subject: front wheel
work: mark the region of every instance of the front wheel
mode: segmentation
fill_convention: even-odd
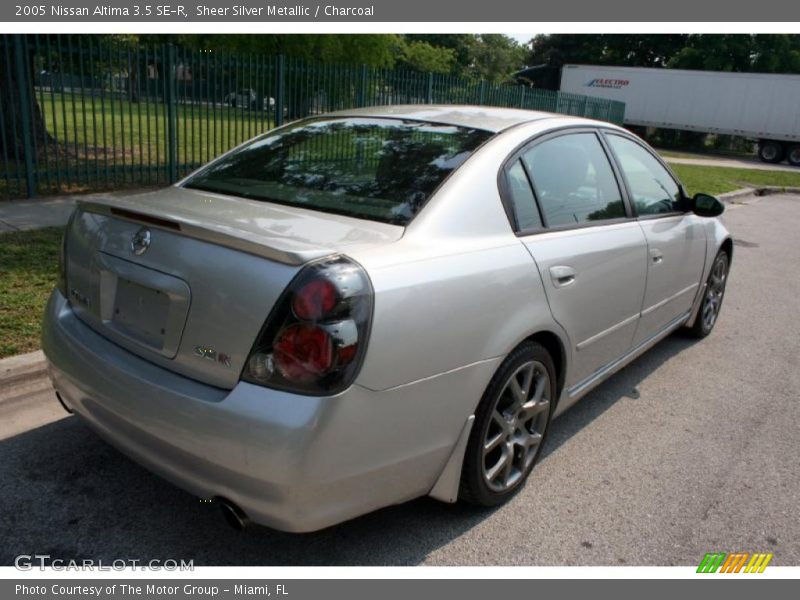
[[[689,330],[692,335],[699,338],[704,338],[712,331],[719,315],[724,297],[729,268],[729,257],[725,251],[719,251],[712,265],[707,281],[701,306],[694,324]]]
[[[486,390],[476,412],[476,417],[466,451],[459,495],[464,501],[483,506],[496,506],[508,500],[522,486],[532,470],[543,446],[556,398],[556,378],[554,364],[548,352],[536,342],[525,342],[510,354],[501,365]]]

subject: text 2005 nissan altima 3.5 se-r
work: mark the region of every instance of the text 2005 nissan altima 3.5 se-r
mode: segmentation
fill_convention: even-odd
[[[679,181],[645,143],[619,127],[597,121],[513,109],[443,106],[396,106],[349,110],[290,123],[236,148],[169,189],[123,198],[80,202],[66,230],[60,281],[47,306],[42,340],[53,383],[63,404],[119,449],[152,470],[202,498],[217,498],[232,522],[252,521],[287,531],[312,531],[422,495],[489,506],[505,501],[523,486],[544,446],[550,421],[593,387],[679,327],[701,337],[711,332],[720,311],[732,254],[732,239],[717,217],[724,207],[710,195],[687,197]]]

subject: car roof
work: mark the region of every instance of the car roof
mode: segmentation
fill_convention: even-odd
[[[349,109],[328,113],[324,116],[342,117],[346,116],[403,118],[485,130],[493,132],[499,132],[517,125],[545,119],[565,116],[549,112],[497,107],[466,105],[446,105],[427,104],[423,105],[389,105]],[[587,123],[593,122],[587,119]]]

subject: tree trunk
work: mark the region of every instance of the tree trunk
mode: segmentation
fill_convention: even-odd
[[[34,54],[23,41],[22,47],[25,54],[23,61],[25,71],[20,79],[16,58],[16,49],[12,36],[4,34],[0,51],[0,108],[2,112],[2,129],[5,135],[4,149],[9,159],[24,160],[23,99],[30,99],[28,110],[30,121],[30,128],[36,147],[41,147],[47,139],[48,144],[56,142],[46,130],[41,108],[37,102],[33,84],[34,80]]]

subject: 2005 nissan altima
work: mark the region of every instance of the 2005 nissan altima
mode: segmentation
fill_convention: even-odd
[[[720,311],[732,254],[732,239],[717,217],[723,205],[702,193],[691,198],[657,155],[638,138],[611,124],[551,114],[488,107],[398,106],[351,110],[292,123],[241,145],[169,189],[120,199],[80,201],[65,234],[60,281],[47,306],[42,344],[61,401],[110,442],[148,468],[203,498],[218,498],[233,522],[253,521],[287,531],[310,531],[425,494],[450,503],[460,499],[487,506],[504,502],[525,483],[545,443],[550,422],[594,386],[679,327],[701,337],[711,332]]]

